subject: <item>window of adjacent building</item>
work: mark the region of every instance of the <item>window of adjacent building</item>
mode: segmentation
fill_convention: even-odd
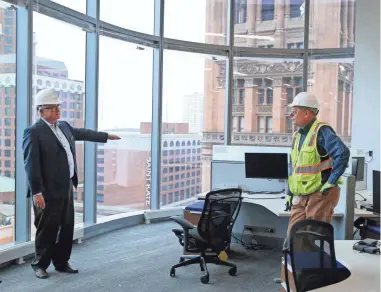
[[[270,78],[259,78],[254,80],[255,85],[259,86],[258,87],[258,103],[261,104],[272,104],[273,102],[273,90],[272,86],[274,81]]]
[[[288,133],[292,133],[293,129],[293,125],[291,124],[293,123],[291,118],[290,117],[286,117],[286,132]]]
[[[258,132],[261,133],[265,133],[265,117],[260,116],[259,118],[258,116]]]
[[[247,21],[247,0],[235,0],[235,24],[239,24],[244,23]]]
[[[239,104],[244,105],[245,103],[245,88],[240,88],[238,92],[239,100]]]
[[[5,139],[4,144],[6,147],[11,147],[11,140],[9,139]]]
[[[287,104],[291,104],[295,96],[302,91],[303,83],[302,77],[284,77],[283,80],[283,87],[285,88],[285,92],[287,101]]]
[[[296,18],[301,17],[301,13],[300,8],[304,0],[290,0],[290,17],[292,18]]]
[[[99,193],[97,193],[97,202],[102,203],[104,202],[104,195]]]
[[[299,49],[303,49],[304,47],[304,43],[302,42],[299,42],[295,43],[289,43],[287,44],[287,48],[291,49],[295,49],[295,48]]]
[[[238,121],[238,117],[233,117],[232,124],[232,130],[233,132],[237,132]]]
[[[167,203],[167,196],[168,195],[164,194],[162,196],[162,205],[166,205]]]
[[[13,30],[12,27],[5,27],[4,30],[5,35],[12,35],[13,34]]]
[[[13,25],[13,18],[6,17],[5,20],[5,24],[8,25]]]
[[[9,160],[5,160],[4,166],[8,168],[12,167],[11,166],[11,161]]]
[[[10,137],[8,136],[12,136],[11,135],[12,130],[8,128],[6,128],[5,131],[5,136]]]
[[[8,16],[13,16],[14,14],[13,15],[14,10],[12,9],[5,9],[4,12],[5,15]]]
[[[5,108],[5,115],[11,116],[15,113],[14,112],[13,108],[7,107],[9,108]]]
[[[258,48],[272,48],[275,46],[271,44],[268,45],[259,45]]]
[[[244,132],[244,125],[245,121],[244,123],[244,117],[239,117],[239,122],[240,126],[239,124],[240,129],[239,127],[239,132]]]
[[[274,16],[275,6],[274,4],[275,0],[262,0],[261,13],[261,20],[263,21],[267,21],[274,20]]]
[[[272,133],[272,117],[266,117],[266,132],[268,133]]]

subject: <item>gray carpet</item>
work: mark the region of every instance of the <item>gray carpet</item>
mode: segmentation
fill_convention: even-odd
[[[10,291],[14,292],[23,291],[50,291],[54,292],[65,291],[95,292],[122,291],[150,292],[171,291],[211,291],[226,292],[247,290],[251,291],[266,292],[279,291],[280,285],[274,283],[272,279],[280,276],[280,254],[271,250],[261,251],[249,251],[236,244],[232,245],[233,254],[230,260],[238,265],[237,277],[228,276],[228,267],[217,266],[209,264],[210,281],[208,285],[202,284],[199,279],[202,274],[198,265],[194,265],[177,269],[175,279],[169,276],[170,267],[177,263],[182,249],[171,229],[178,226],[172,222],[167,222],[149,225],[141,225],[112,232],[86,240],[82,244],[74,246],[71,262],[72,266],[80,270],[79,274],[73,275],[62,274],[57,272],[50,266],[48,270],[50,278],[43,280],[37,279],[34,275],[29,262],[22,265],[14,265],[0,270],[0,279],[4,282],[0,283],[0,291]]]

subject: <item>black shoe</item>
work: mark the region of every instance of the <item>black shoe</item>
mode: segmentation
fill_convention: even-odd
[[[74,274],[79,272],[78,269],[73,269],[70,265],[69,263],[65,263],[67,264],[56,266],[55,265],[55,269],[60,272],[62,272]]]
[[[35,273],[36,277],[40,279],[44,279],[48,278],[49,275],[45,269],[38,268],[34,268]]]

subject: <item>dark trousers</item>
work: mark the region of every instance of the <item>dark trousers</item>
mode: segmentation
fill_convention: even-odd
[[[32,263],[32,267],[35,268],[47,269],[52,261],[55,267],[64,265],[69,261],[72,249],[72,245],[74,228],[74,213],[73,190],[72,183],[70,183],[69,193],[67,198],[64,199],[50,200],[45,201],[45,208],[43,209],[37,208],[33,203],[35,218],[34,224],[36,228],[35,245],[35,258]]]

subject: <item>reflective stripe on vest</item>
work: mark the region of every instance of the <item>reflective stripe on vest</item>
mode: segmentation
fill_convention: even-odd
[[[317,135],[319,130],[322,125],[327,125],[327,124],[322,122],[318,122],[316,126],[315,130],[311,137],[310,142],[309,140],[308,146],[313,147],[316,145]]]
[[[317,165],[313,166],[297,166],[295,169],[295,173],[298,174],[316,174],[321,172],[325,170],[333,168],[333,162],[331,158],[330,158],[326,160]],[[290,173],[294,173],[293,172],[294,169],[292,165],[290,165]]]

